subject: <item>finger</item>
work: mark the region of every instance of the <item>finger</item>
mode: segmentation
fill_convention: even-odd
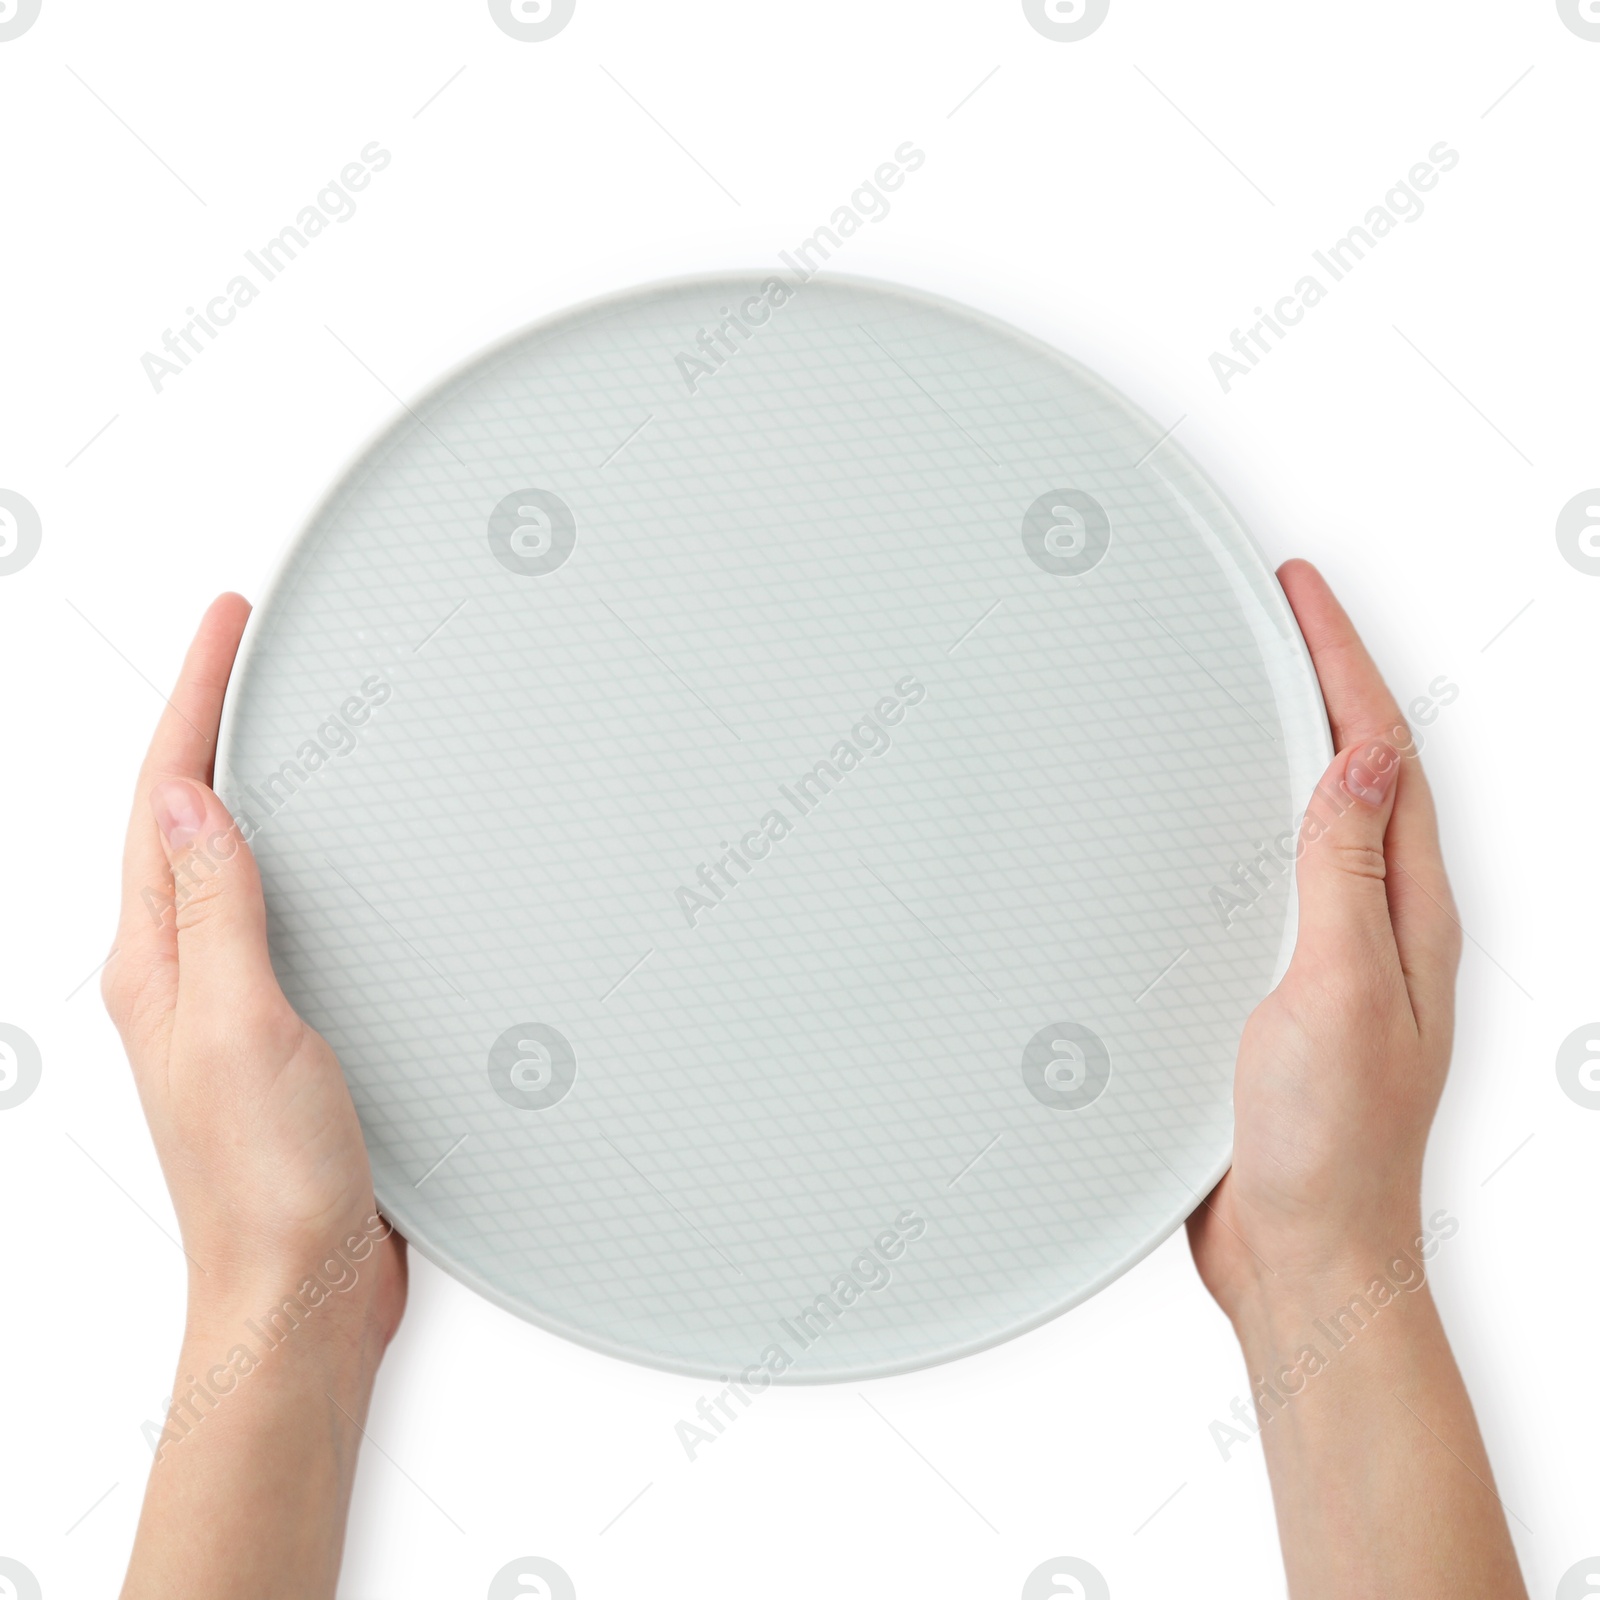
[[[286,1007],[275,978],[268,949],[263,894],[253,855],[225,806],[210,788],[194,780],[168,779],[155,783],[149,802],[152,819],[173,880],[178,971],[177,1003],[181,1012],[192,1006],[239,1029],[249,1029],[257,1005],[272,1013]]]
[[[1401,972],[1386,892],[1385,834],[1393,812],[1401,759],[1393,747],[1380,740],[1369,740],[1340,750],[1316,788],[1302,824],[1298,857],[1299,925],[1292,969],[1356,974],[1364,985],[1386,972],[1399,983]]]
[[[1449,1028],[1454,1008],[1454,978],[1462,938],[1441,854],[1436,815],[1431,792],[1402,713],[1346,613],[1319,572],[1306,561],[1286,562],[1278,575],[1308,645],[1322,687],[1336,746],[1342,750],[1372,739],[1388,743],[1403,755],[1385,843],[1389,867],[1386,889],[1396,944],[1420,1026]]]
[[[214,773],[215,747],[225,689],[250,607],[241,596],[225,593],[208,608],[185,659],[168,706],[160,720],[138,778],[124,850],[121,910],[113,950],[103,972],[102,988],[109,1011],[120,1028],[136,1027],[169,1014],[176,999],[176,948],[172,876],[150,809],[149,794],[155,784],[172,777],[197,778],[208,785]]]

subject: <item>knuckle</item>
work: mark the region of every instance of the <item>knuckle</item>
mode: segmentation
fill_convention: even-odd
[[[1381,883],[1386,879],[1386,863],[1383,848],[1374,843],[1343,840],[1331,841],[1334,862],[1341,873],[1353,878],[1374,880]]]
[[[303,1043],[310,1030],[277,988],[266,988],[230,997],[227,1004],[203,1003],[186,1018],[185,1035],[188,1048],[209,1059],[233,1059],[244,1057],[278,1065],[291,1058]]]
[[[188,863],[179,878],[175,878],[174,911],[175,925],[179,932],[189,931],[204,925],[222,913],[226,896],[226,875],[216,864]]]
[[[282,993],[275,986],[259,989],[244,1009],[240,1021],[242,1028],[257,1047],[265,1050],[275,1059],[286,1058],[297,1050],[310,1031]]]
[[[230,903],[249,890],[254,871],[253,863],[236,830],[221,830],[196,843],[174,869],[171,908],[175,926],[180,932],[197,927],[225,912]]]
[[[125,965],[114,955],[101,970],[99,987],[102,1003],[111,1020],[120,1030],[131,1013],[134,997],[132,986],[126,974]]]
[[[114,951],[100,972],[100,991],[103,1003],[112,1021],[120,1027],[131,1018],[148,979],[148,968],[123,954]]]
[[[156,974],[156,962],[115,953],[102,970],[100,981],[101,998],[108,1015],[121,1035],[137,1030],[143,1019],[156,1003],[154,979]]]

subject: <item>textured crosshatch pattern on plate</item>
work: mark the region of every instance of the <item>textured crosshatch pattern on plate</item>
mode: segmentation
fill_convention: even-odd
[[[381,1203],[413,1242],[462,1278],[534,1321],[616,1354],[701,1374],[735,1372],[782,1344],[798,1381],[913,1368],[995,1342],[1074,1304],[1163,1239],[1222,1171],[1230,1147],[1232,1063],[1244,1017],[1274,981],[1293,922],[1289,872],[1237,872],[1291,825],[1330,750],[1316,685],[1283,599],[1231,512],[1172,442],[1103,383],[1027,337],[941,301],[844,279],[789,286],[783,302],[757,277],[651,288],[580,310],[497,348],[409,409],[322,506],[257,614],[231,692],[218,787],[252,832],[268,891],[273,956],[287,994],[338,1050],[366,1130]]]

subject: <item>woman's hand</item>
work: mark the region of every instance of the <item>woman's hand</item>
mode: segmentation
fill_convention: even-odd
[[[1204,1282],[1230,1315],[1281,1278],[1359,1269],[1387,1251],[1417,1248],[1423,1154],[1450,1058],[1461,933],[1443,863],[1433,801],[1404,718],[1343,610],[1316,569],[1296,560],[1278,574],[1309,646],[1324,694],[1337,752],[1307,807],[1298,845],[1299,933],[1284,981],[1253,1013],[1243,1034],[1235,1079],[1235,1149],[1232,1169],[1190,1223],[1191,1245]]]
[[[1296,948],[1285,978],[1248,1020],[1236,1065],[1234,1166],[1188,1225],[1200,1277],[1233,1322],[1244,1349],[1275,1497],[1291,1593],[1296,1599],[1427,1594],[1502,1600],[1525,1594],[1475,1420],[1424,1278],[1423,1263],[1434,1251],[1420,1214],[1421,1163],[1449,1064],[1461,934],[1442,860],[1433,802],[1402,714],[1344,612],[1315,568],[1296,560],[1278,574],[1314,658],[1338,751],[1307,808],[1298,855],[1299,924]]]
[[[260,880],[249,848],[210,785],[223,698],[249,606],[230,594],[207,610],[141,772],[126,842],[121,919],[102,985],[107,1007],[121,1034],[175,1208],[190,1269],[187,1331],[170,1415],[160,1439],[125,1595],[332,1595],[359,1432],[376,1368],[404,1310],[404,1244],[375,1214],[370,1167],[355,1110],[333,1051],[291,1008],[271,969]],[[196,1538],[197,1514],[210,1532]]]

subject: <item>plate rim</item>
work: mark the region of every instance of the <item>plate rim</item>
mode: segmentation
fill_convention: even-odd
[[[231,691],[254,666],[261,622],[286,593],[289,578],[326,509],[399,428],[437,396],[499,355],[549,330],[587,320],[605,309],[675,291],[777,278],[794,292],[819,278],[829,287],[862,289],[922,305],[985,327],[1074,372],[1086,385],[1100,389],[1157,435],[1156,420],[1110,380],[1046,339],[988,310],[921,287],[890,279],[819,269],[796,285],[790,275],[769,265],[676,274],[625,285],[561,307],[520,325],[455,362],[360,441],[285,543],[246,623],[228,679]],[[1091,1279],[1037,1311],[982,1335],[905,1358],[803,1372],[792,1366],[769,1383],[788,1388],[869,1381],[935,1368],[1010,1343],[1093,1298],[1165,1244],[1203,1203],[1232,1166],[1232,1134],[1192,1200],[1184,1201],[1141,1242]],[[374,1203],[407,1242],[441,1271],[524,1323],[598,1353],[679,1376],[728,1381],[728,1363],[690,1359],[616,1339],[535,1308],[496,1287],[471,1265],[433,1241],[425,1227],[408,1226],[405,1203],[374,1175]],[[1158,443],[1175,452],[1225,509],[1243,547],[1236,553],[1256,563],[1265,583],[1259,593],[1272,610],[1308,695],[1305,707],[1321,766],[1311,780],[1313,786],[1335,754],[1324,699],[1308,647],[1279,581],[1256,537],[1220,485],[1169,432]],[[218,786],[230,775],[241,695],[225,692],[216,748],[215,777]],[[1281,948],[1272,983],[1275,988],[1288,964],[1298,926],[1298,886],[1291,872]]]

